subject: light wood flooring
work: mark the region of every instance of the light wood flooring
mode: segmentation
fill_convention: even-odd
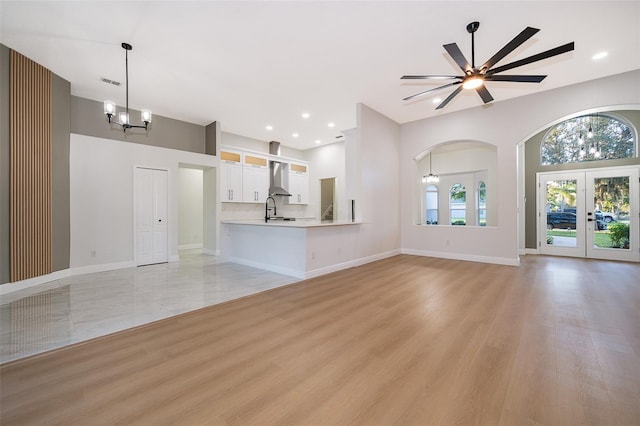
[[[533,256],[523,257],[520,268],[402,255],[235,300],[0,366],[1,393],[0,422],[3,426],[38,424],[90,425],[136,424],[289,425],[446,425],[459,424],[506,425],[552,424],[640,425],[640,264]]]

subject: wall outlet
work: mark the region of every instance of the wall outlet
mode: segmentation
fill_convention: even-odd
[[[90,250],[90,257],[95,258],[96,256],[96,250]]]

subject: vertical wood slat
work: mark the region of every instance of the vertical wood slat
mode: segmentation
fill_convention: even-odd
[[[51,273],[52,269],[52,227],[51,219],[52,167],[51,148],[52,142],[51,119],[51,71],[12,50],[11,55],[11,109],[10,198],[10,213],[11,281],[13,282]]]

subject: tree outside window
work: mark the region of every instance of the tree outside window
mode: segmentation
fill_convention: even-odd
[[[450,221],[451,225],[466,225],[466,190],[463,184],[457,183],[451,186],[450,193]]]
[[[476,200],[477,200],[476,210],[477,214],[477,226],[487,226],[486,218],[487,220],[486,207],[486,185],[482,180],[478,184]]]
[[[541,146],[541,165],[554,165],[590,161],[627,158],[635,156],[635,133],[631,125],[611,116],[600,114],[592,114],[573,118],[560,123],[550,129],[543,138]]]

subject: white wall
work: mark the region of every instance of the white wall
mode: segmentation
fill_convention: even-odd
[[[401,194],[402,212],[402,248],[408,253],[510,264],[518,264],[518,205],[525,201],[518,198],[518,145],[551,123],[576,112],[611,105],[637,105],[640,101],[640,70],[562,88],[540,92],[527,96],[505,101],[495,101],[488,105],[404,124],[401,127],[401,146],[400,175],[402,183]],[[499,210],[498,225],[494,227],[420,226],[415,224],[414,212],[416,208],[415,188],[418,178],[414,158],[425,150],[443,143],[460,140],[473,140],[497,145],[497,169]]]
[[[168,170],[169,184],[169,260],[178,260],[178,173],[179,163],[183,163],[206,167],[218,167],[218,158],[214,156],[92,137],[83,135],[71,134],[70,141],[70,215],[71,229],[70,268],[85,268],[89,271],[134,265],[134,242],[133,179],[135,166]]]
[[[179,231],[178,244],[180,249],[203,247],[203,170],[180,167],[178,170],[178,211]]]
[[[400,251],[400,219],[401,215],[400,202],[400,125],[393,120],[360,103],[357,107],[357,117],[358,127],[355,143],[356,149],[348,149],[347,153],[358,155],[357,159],[347,157],[346,163],[348,168],[354,163],[358,170],[356,177],[357,181],[355,188],[356,219],[361,220],[359,243],[359,257],[363,258],[390,252]]]

